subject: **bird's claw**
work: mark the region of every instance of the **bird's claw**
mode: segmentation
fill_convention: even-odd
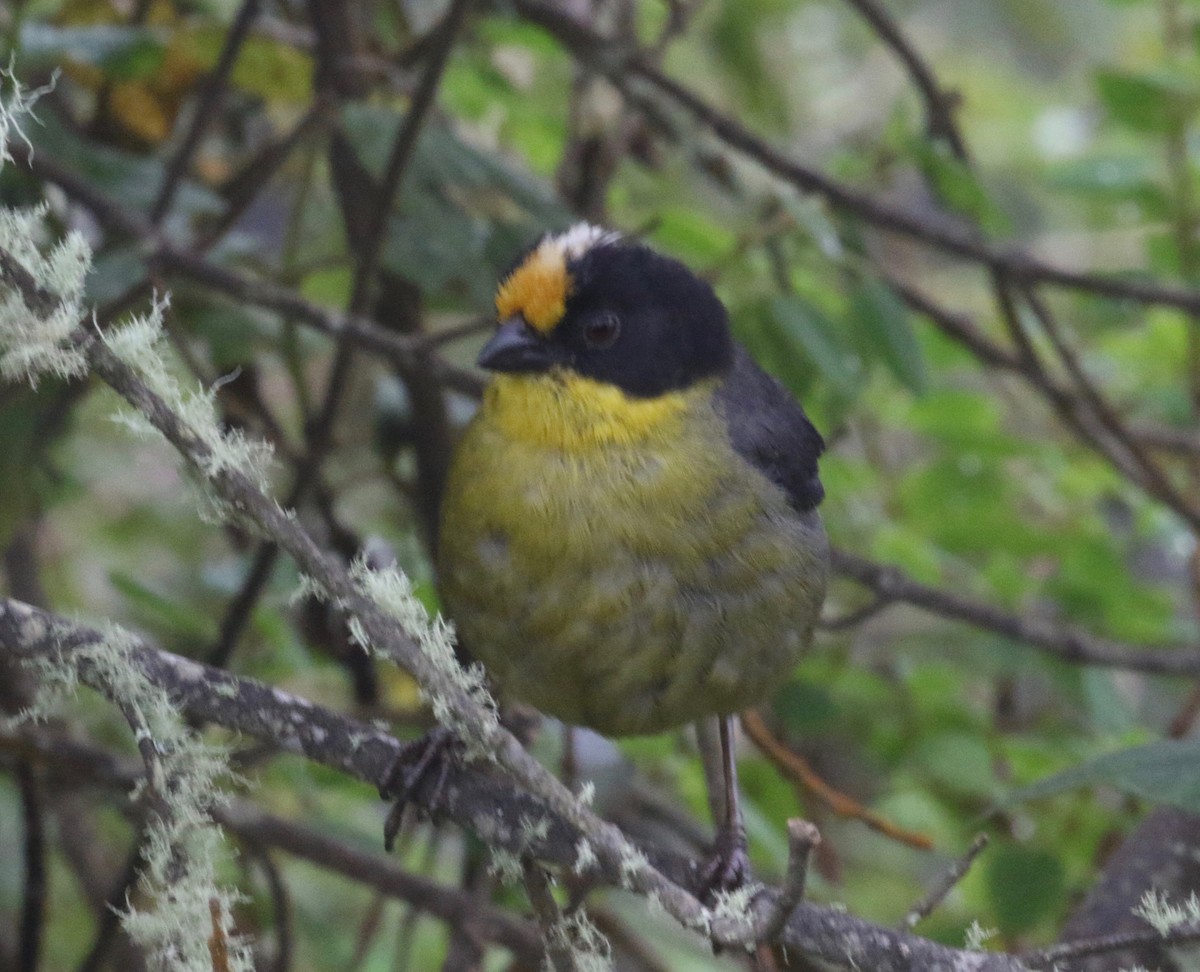
[[[719,893],[734,891],[744,886],[751,879],[751,873],[746,834],[743,828],[721,827],[717,832],[711,855],[701,872],[700,897],[707,903],[711,903]]]
[[[384,825],[385,850],[391,851],[402,825],[404,812],[418,789],[426,789],[422,805],[428,814],[433,815],[441,806],[451,761],[462,744],[450,730],[438,726],[401,748],[379,784],[379,792],[382,799],[394,801]]]

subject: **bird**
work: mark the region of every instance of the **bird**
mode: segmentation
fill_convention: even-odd
[[[738,712],[759,704],[785,681],[811,641],[829,574],[829,547],[818,509],[824,494],[817,467],[824,441],[797,401],[732,338],[727,310],[708,282],[668,255],[607,228],[581,223],[537,239],[501,278],[495,296],[497,327],[477,359],[490,376],[481,401],[454,454],[441,507],[437,562],[441,602],[469,655],[481,662],[500,694],[569,724],[614,737],[651,734],[706,720],[719,719],[725,794],[709,883],[734,886],[748,874],[745,830],[737,795],[732,721]]]

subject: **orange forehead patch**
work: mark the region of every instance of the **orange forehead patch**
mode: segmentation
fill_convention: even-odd
[[[548,334],[563,317],[571,285],[563,249],[552,240],[547,240],[535,249],[519,267],[503,280],[496,293],[495,302],[499,320],[521,314],[528,324],[542,334]]]

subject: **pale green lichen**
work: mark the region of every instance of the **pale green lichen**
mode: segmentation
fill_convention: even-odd
[[[1194,891],[1186,900],[1179,903],[1172,902],[1166,894],[1156,889],[1150,889],[1145,892],[1139,903],[1133,910],[1133,914],[1143,919],[1162,935],[1166,935],[1182,925],[1200,923],[1200,900]]]
[[[576,875],[584,876],[598,865],[599,861],[593,846],[586,838],[580,838],[576,845],[576,857],[571,869]]]
[[[628,890],[634,889],[634,883],[636,878],[647,871],[650,866],[648,860],[640,850],[630,845],[619,860],[619,880],[622,887]]]
[[[965,939],[965,948],[969,951],[983,951],[986,943],[998,934],[997,930],[983,927],[978,920],[973,920],[966,932]]]
[[[200,740],[184,723],[165,692],[146,678],[132,656],[137,639],[119,628],[109,626],[95,644],[63,651],[36,663],[40,685],[54,688],[40,691],[35,715],[45,711],[50,698],[74,694],[83,673],[120,707],[140,743],[150,743],[149,775],[130,794],[135,800],[153,792],[155,812],[151,814],[143,845],[145,906],[128,905],[120,917],[127,932],[144,949],[155,969],[189,972],[212,972],[209,942],[217,923],[227,944],[231,972],[250,972],[254,964],[247,944],[235,934],[231,911],[239,895],[217,883],[216,868],[224,853],[222,836],[209,811],[224,799],[219,784],[230,775],[225,751]]]
[[[27,382],[35,387],[42,377],[79,378],[88,371],[81,330],[90,313],[83,304],[85,279],[92,266],[92,251],[81,234],[72,231],[53,244],[46,231],[47,205],[27,209],[0,210],[0,248],[13,265],[0,274],[0,378]],[[119,325],[96,333],[110,352],[132,369],[146,386],[156,394],[203,446],[196,458],[203,477],[210,480],[230,470],[242,473],[262,492],[268,488],[271,447],[238,431],[222,429],[212,390],[183,387],[168,366],[162,350],[163,315],[170,301],[164,297],[154,300],[148,313],[133,316]],[[19,119],[33,101],[18,89],[0,104],[0,162],[11,160],[8,144],[19,131]],[[208,490],[204,490],[211,517],[227,521],[237,514]],[[126,411],[117,419],[143,435],[151,429],[147,416]]]
[[[507,886],[515,886],[521,883],[523,876],[523,867],[518,856],[502,848],[492,846],[490,850],[488,866],[488,873]]]
[[[293,607],[306,600],[311,599],[322,602],[328,602],[331,598],[330,593],[323,584],[306,574],[300,574],[296,587],[289,598],[289,602]]]
[[[534,845],[542,843],[549,834],[550,826],[550,820],[544,817],[532,818],[522,813],[518,821],[518,838],[523,849],[532,849]]]
[[[37,120],[33,110],[34,106],[41,96],[53,90],[58,78],[58,70],[55,71],[49,83],[39,88],[27,90],[17,82],[10,63],[9,69],[0,68],[0,88],[6,91],[0,99],[0,165],[13,160],[9,146],[14,139],[21,139],[30,145],[21,127],[21,121],[26,118]]]
[[[141,380],[204,445],[199,471],[209,480],[226,471],[239,471],[261,492],[267,492],[273,451],[268,443],[247,436],[241,429],[222,429],[215,402],[215,389],[183,386],[172,371],[163,353],[163,318],[169,306],[169,296],[155,298],[148,313],[135,316],[101,335],[106,347],[137,374]],[[119,420],[138,432],[151,432],[152,427],[145,416],[123,412]],[[216,514],[218,519],[229,520],[234,513],[219,499]]]
[[[570,950],[576,972],[609,972],[613,967],[610,943],[589,919],[582,907],[556,921],[547,931],[547,936],[550,940],[549,944]],[[547,955],[543,965],[544,972],[553,972],[553,963]]]
[[[721,889],[716,892],[711,910],[711,919],[736,935],[749,941],[754,930],[754,921],[750,909],[754,898],[762,889],[762,885],[752,882],[748,882],[732,890]]]
[[[29,209],[0,210],[0,247],[24,270],[35,285],[49,298],[45,301],[30,298],[12,281],[0,275],[0,375],[10,381],[25,381],[36,387],[40,379],[50,375],[66,378],[78,377],[86,373],[86,359],[82,352],[69,342],[85,315],[82,298],[85,279],[91,265],[91,250],[82,235],[72,232],[54,246],[46,239],[45,220],[48,207],[42,205]]]
[[[499,730],[497,706],[487,688],[484,671],[478,664],[462,665],[455,654],[453,625],[440,616],[432,617],[415,593],[411,579],[396,567],[373,568],[360,558],[351,565],[351,576],[360,593],[393,619],[446,681],[475,702],[473,717],[483,722],[462,720],[456,701],[428,684],[421,684],[421,692],[438,722],[452,731],[462,741],[468,758],[490,757],[492,753],[483,741]],[[348,626],[352,639],[366,650],[400,661],[374,644],[362,620],[351,612],[344,600],[334,599],[349,614]],[[303,577],[293,600],[307,596],[329,601],[329,594],[320,583],[308,577]]]
[[[0,375],[9,380],[23,380],[35,386],[42,377],[53,375],[65,378],[78,377],[86,372],[85,357],[67,341],[85,315],[82,303],[84,280],[91,266],[91,250],[81,234],[72,231],[56,244],[49,242],[45,227],[46,205],[25,209],[0,210],[0,247],[18,264],[41,293],[29,296],[12,280],[0,273]],[[54,85],[26,92],[15,80],[11,71],[0,70],[0,85],[9,90],[0,100],[0,165],[12,161],[11,144],[14,139],[26,139],[20,127],[25,118],[33,118],[33,104]]]

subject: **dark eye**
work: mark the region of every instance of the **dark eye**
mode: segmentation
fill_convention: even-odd
[[[602,350],[612,347],[620,333],[620,321],[616,314],[609,312],[602,312],[589,319],[584,326],[584,338],[589,348],[596,350]]]

